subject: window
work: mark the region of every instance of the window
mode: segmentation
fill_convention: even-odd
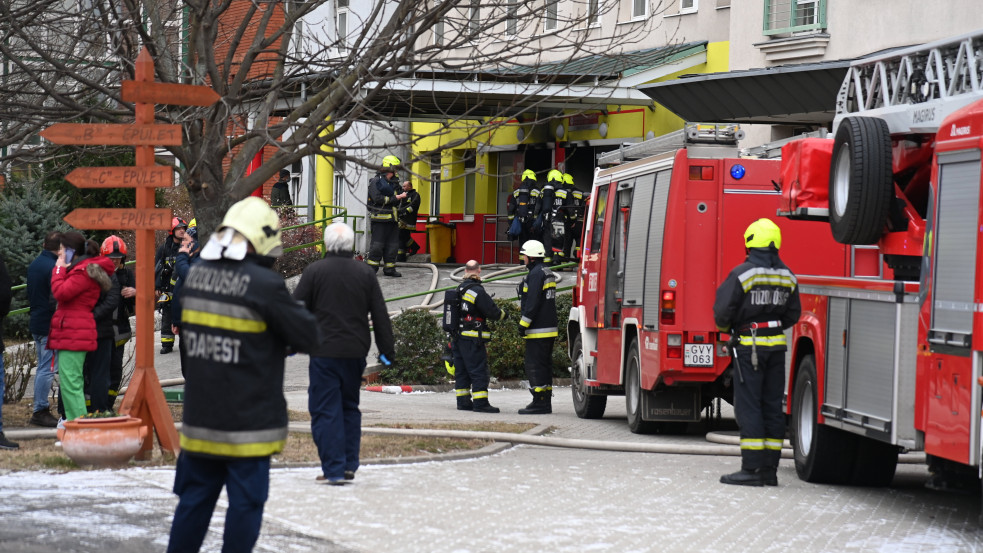
[[[595,219],[591,231],[592,235],[591,244],[591,252],[600,252],[600,250],[603,234],[605,214],[607,201],[608,185],[605,186],[598,188],[596,195],[594,215],[595,213]]]
[[[439,211],[441,179],[441,158],[440,154],[436,154],[430,157],[430,183],[429,214],[431,218],[435,218],[439,216]]]
[[[588,0],[587,5],[586,23],[588,27],[596,26],[600,24],[599,17],[599,0]]]
[[[697,12],[698,8],[698,0],[680,0],[680,6],[679,13],[683,14],[688,13],[693,13]]]
[[[787,35],[798,32],[807,31],[818,31],[826,28],[826,8],[827,0],[765,0],[764,22],[763,35]]]
[[[647,12],[648,4],[647,0],[632,0],[632,18],[643,18],[647,16]]]
[[[546,0],[546,5],[544,27],[544,31],[555,31],[558,26],[558,0]]]
[[[349,0],[336,0],[337,6],[337,20],[336,25],[338,50],[343,52],[347,49],[348,27],[347,23],[349,12]]]
[[[477,40],[480,35],[480,0],[471,0],[470,12],[468,22],[468,35],[471,40]]]
[[[476,159],[475,150],[467,150],[464,155],[465,184],[464,191],[464,216],[473,216],[475,212],[475,197],[476,175]]]
[[[508,0],[506,20],[506,36],[517,36],[518,16],[518,0]]]

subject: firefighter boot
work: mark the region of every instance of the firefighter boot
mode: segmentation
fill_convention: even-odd
[[[499,413],[500,409],[491,405],[490,404],[487,397],[487,391],[474,391],[473,408],[474,412],[487,413]]]
[[[751,470],[741,468],[740,471],[722,476],[720,478],[720,482],[725,484],[749,486],[759,487],[764,485],[763,475],[761,469]]]
[[[766,440],[766,444],[771,441],[779,449],[770,448],[766,449],[765,456],[765,466],[760,470],[765,485],[774,486],[778,486],[777,471],[781,457],[781,440]]]
[[[548,414],[552,413],[550,391],[532,391],[533,399],[531,403],[524,408],[519,410],[517,414]]]
[[[778,486],[777,471],[777,467],[769,466],[771,467],[763,467],[760,471],[764,485],[771,486]]]
[[[457,410],[468,411],[473,410],[473,404],[471,396],[469,389],[456,389],[457,397]]]

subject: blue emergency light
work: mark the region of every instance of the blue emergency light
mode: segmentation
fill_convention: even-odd
[[[734,179],[739,180],[743,178],[746,173],[746,168],[740,164],[736,164],[731,167],[730,172],[731,175]]]

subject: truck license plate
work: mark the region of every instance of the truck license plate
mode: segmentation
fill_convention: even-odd
[[[713,344],[684,344],[684,366],[690,366],[711,367],[714,365]]]

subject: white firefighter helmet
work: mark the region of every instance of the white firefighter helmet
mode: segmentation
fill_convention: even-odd
[[[545,249],[543,243],[537,240],[527,240],[522,246],[519,253],[528,257],[539,258],[545,257]]]
[[[241,260],[246,256],[248,243],[252,245],[256,253],[264,256],[277,257],[283,254],[279,218],[274,210],[261,198],[250,196],[234,204],[230,207],[217,231],[212,235],[200,254],[203,259],[212,260],[223,258]]]

